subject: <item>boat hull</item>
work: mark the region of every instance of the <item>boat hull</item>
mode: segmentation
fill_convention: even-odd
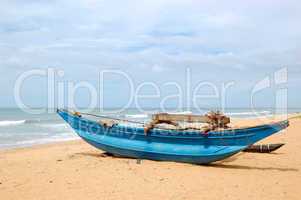
[[[77,131],[77,133],[80,137],[93,146],[97,148],[115,155],[126,157],[142,159],[146,159],[162,161],[171,161],[191,163],[197,163],[202,164],[209,163],[227,158],[237,153],[246,148],[246,146],[219,146],[209,147],[190,145],[178,145],[174,144],[170,145],[160,143],[148,142],[141,142],[133,141],[126,139],[124,141],[120,141],[123,139],[116,139],[119,141],[113,141],[114,139],[109,136],[92,136],[81,131]]]
[[[288,123],[284,122],[266,127],[256,127],[252,129],[242,129],[219,132],[210,132],[206,134],[195,131],[181,131],[154,129],[146,136],[141,127],[132,127],[117,125],[110,128],[104,127],[98,123],[81,117],[76,116],[65,111],[58,111],[58,113],[76,132],[80,137],[93,146],[104,151],[117,155],[122,156],[143,159],[183,162],[192,163],[205,164],[224,159],[233,155],[245,149],[250,145],[288,126]]]

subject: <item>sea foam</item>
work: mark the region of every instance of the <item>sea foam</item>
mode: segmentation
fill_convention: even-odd
[[[13,121],[0,121],[0,127],[9,126],[11,126],[18,125],[26,123],[26,120],[17,120]]]

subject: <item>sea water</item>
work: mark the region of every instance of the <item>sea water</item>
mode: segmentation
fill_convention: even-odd
[[[79,139],[72,129],[55,113],[30,114],[19,109],[13,109],[0,109],[0,149],[7,149],[19,147],[23,147],[59,141],[74,140]],[[144,122],[150,119],[152,113],[160,112],[160,109],[150,109],[146,112],[142,112],[136,109],[129,109],[116,113],[115,110],[110,111],[108,108],[105,113],[101,113],[95,110],[93,113],[100,114],[112,117],[128,119],[130,120]],[[274,114],[272,109],[261,109],[256,111],[248,109],[228,109],[224,112],[231,117],[249,118]],[[180,111],[171,109],[169,113],[198,114],[205,114],[209,109],[200,110],[184,109]],[[299,112],[301,109],[288,109],[289,113]]]
[[[62,120],[54,113],[49,114],[49,113],[33,115],[25,112],[19,109],[0,109],[0,149],[5,149],[9,148],[30,146],[36,144],[41,144],[50,142],[76,139],[77,137],[63,120]]]

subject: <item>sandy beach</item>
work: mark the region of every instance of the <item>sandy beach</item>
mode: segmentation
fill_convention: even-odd
[[[145,160],[139,161],[135,159],[118,158],[107,156],[100,151],[80,140],[76,141],[44,145],[27,148],[8,150],[1,150],[0,155],[0,198],[4,200],[31,199],[126,199],[227,199],[288,199],[300,199],[301,193],[300,187],[301,181],[301,119],[291,119],[289,128],[285,131],[265,139],[260,143],[287,143],[284,147],[271,154],[245,153],[240,153],[228,159],[207,166],[167,162],[161,162]]]

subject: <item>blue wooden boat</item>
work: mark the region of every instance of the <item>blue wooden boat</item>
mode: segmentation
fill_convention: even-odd
[[[120,156],[144,159],[167,161],[185,162],[190,163],[205,164],[224,159],[233,155],[245,149],[249,146],[267,137],[288,127],[289,123],[287,120],[275,123],[240,129],[227,129],[220,131],[210,131],[206,134],[196,130],[187,130],[183,131],[154,128],[146,135],[143,127],[139,127],[117,124],[111,127],[106,127],[97,121],[86,118],[78,114],[72,113],[66,110],[57,110],[58,114],[71,126],[80,137],[93,146],[109,153]]]

